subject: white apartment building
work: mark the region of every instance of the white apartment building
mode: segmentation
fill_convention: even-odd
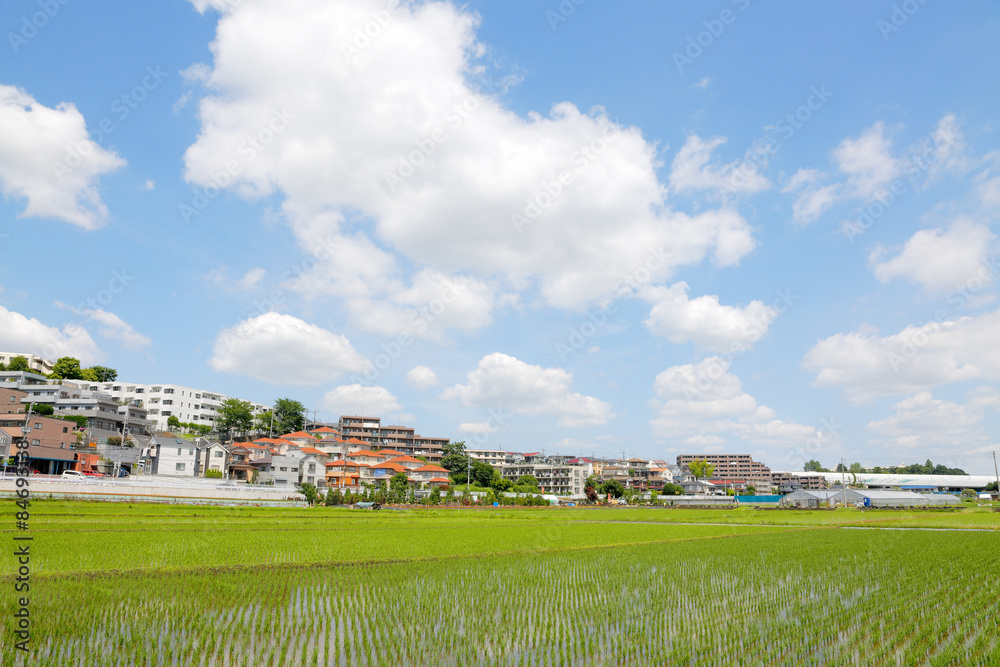
[[[539,487],[544,493],[560,495],[580,495],[584,493],[586,479],[593,474],[593,464],[589,463],[579,465],[536,463],[506,464],[499,468],[502,476],[514,483],[523,475],[533,475],[538,481]]]
[[[116,381],[101,383],[91,383],[89,390],[107,394],[117,399],[140,402],[147,411],[148,419],[153,422],[156,431],[168,431],[168,417],[175,416],[181,422],[214,426],[219,416],[218,412],[223,402],[230,397],[217,392],[212,392],[174,384],[141,384]],[[255,415],[270,411],[272,407],[251,401],[251,406]]]
[[[52,373],[54,362],[36,355],[27,353],[11,352],[0,352],[0,364],[9,364],[14,357],[20,356],[25,357],[31,370],[42,375],[48,375]]]
[[[466,449],[466,452],[470,458],[486,463],[491,466],[498,468],[506,463],[507,452],[501,449]]]

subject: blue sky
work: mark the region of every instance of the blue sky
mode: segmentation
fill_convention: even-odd
[[[5,36],[0,58],[0,250],[0,349],[73,356],[115,367],[124,381],[182,383],[264,402],[291,395],[329,419],[357,410],[414,425],[419,432],[512,449],[671,457],[681,452],[748,451],[778,469],[799,469],[805,459],[885,465],[928,459],[987,474],[998,438],[1000,309],[995,282],[1000,179],[997,128],[1000,11],[993,3],[857,2],[771,6],[751,0],[712,3],[494,2],[448,3],[198,0],[155,3],[8,2],[0,10]]]

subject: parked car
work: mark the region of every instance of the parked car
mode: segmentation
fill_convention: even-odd
[[[106,476],[104,474],[93,471],[83,471],[83,474],[88,477],[102,477]]]
[[[64,470],[61,474],[61,478],[70,479],[86,479],[86,475],[82,472],[74,470]]]

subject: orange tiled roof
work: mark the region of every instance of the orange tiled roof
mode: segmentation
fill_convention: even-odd
[[[302,431],[298,431],[296,432],[284,434],[279,437],[283,438],[301,438],[316,439],[312,434]]]
[[[317,449],[310,447],[300,447],[300,451],[306,454],[325,456],[325,453]]]
[[[443,472],[447,473],[448,470],[440,466],[435,465],[431,464],[428,464],[415,469],[414,468],[414,472]]]
[[[375,453],[379,455],[388,458],[404,456],[404,454],[395,450],[389,449],[383,449]]]
[[[396,458],[391,459],[386,463],[411,463],[415,462],[423,464],[424,462],[419,459],[412,457],[403,455]]]
[[[396,472],[405,472],[405,470],[402,466],[389,462],[378,464],[369,467],[373,469],[388,469],[392,470]]]
[[[429,480],[430,482],[434,482],[447,483],[450,481],[448,478],[437,477]]]

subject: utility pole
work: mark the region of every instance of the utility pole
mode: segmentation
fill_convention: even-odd
[[[30,402],[27,410],[24,424],[21,429],[23,438],[26,444],[30,447],[30,440],[29,436],[31,432],[30,420],[33,413],[33,402]],[[29,448],[25,448],[24,452],[29,452]]]
[[[997,483],[997,490],[998,498],[1000,498],[1000,471],[998,471],[997,462],[997,457],[995,449],[993,453],[995,472]]]
[[[121,454],[126,442],[127,435],[126,434],[129,415],[129,404],[126,403],[125,417],[123,422],[121,444],[120,442],[115,470],[115,479],[117,480],[119,477],[121,469]]]

